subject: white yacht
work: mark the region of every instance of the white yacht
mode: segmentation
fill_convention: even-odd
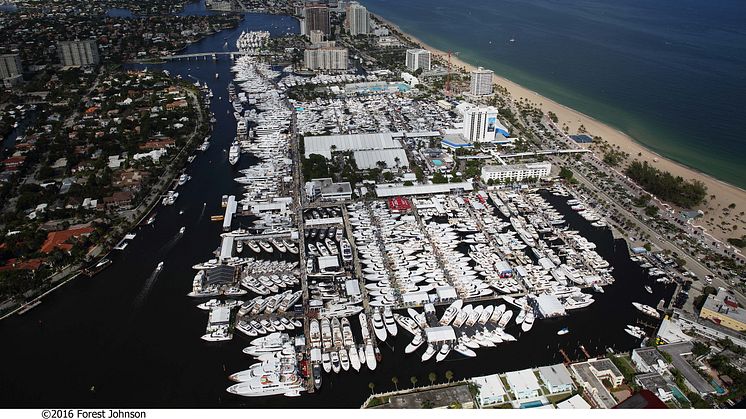
[[[305,390],[302,379],[293,373],[280,374],[276,373],[270,373],[254,378],[250,380],[232,385],[226,390],[230,393],[248,397],[253,397],[277,395],[283,395],[291,397],[298,396],[301,391]]]
[[[421,358],[422,362],[424,362],[430,359],[436,352],[435,346],[432,344],[428,344],[426,350],[423,354]]]
[[[655,318],[658,319],[660,318],[660,313],[654,308],[648,305],[643,304],[635,302],[632,302],[633,306],[643,313],[647,315]]]
[[[455,318],[458,314],[463,305],[463,300],[459,299],[450,304],[448,308],[445,311],[439,322],[440,326],[446,326],[450,324]]]
[[[398,329],[395,321],[393,317],[392,311],[390,307],[385,307],[383,314],[385,327],[388,334],[392,336],[396,336],[398,332]]]
[[[234,142],[231,146],[229,152],[229,157],[228,157],[230,165],[235,165],[238,161],[240,157],[240,152],[241,152],[239,143],[238,142]]]
[[[415,334],[413,339],[411,343],[409,343],[405,349],[405,353],[407,354],[412,353],[418,349],[425,341],[426,340],[423,333],[417,333],[419,334]]]
[[[376,307],[373,312],[373,325],[374,331],[376,336],[379,341],[385,341],[387,338],[387,330],[380,312]]]

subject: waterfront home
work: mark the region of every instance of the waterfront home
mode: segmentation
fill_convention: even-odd
[[[525,369],[524,370],[508,372],[505,376],[511,391],[512,391],[517,399],[527,399],[537,397],[541,394],[541,387],[532,369]]]
[[[471,379],[472,383],[479,387],[479,391],[477,395],[480,407],[481,407],[504,403],[510,400],[501,379],[498,374],[493,374],[485,376],[475,377]]]
[[[538,372],[540,377],[548,391],[552,394],[567,392],[574,390],[575,386],[570,374],[565,365],[560,363],[555,365],[538,367]]]

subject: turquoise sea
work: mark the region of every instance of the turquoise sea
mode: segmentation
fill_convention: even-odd
[[[644,145],[665,156],[742,188],[746,188],[746,19],[746,2],[739,0],[475,0],[459,2],[442,0],[361,0],[370,10],[397,24],[406,32],[437,48],[456,52],[465,61],[493,69],[498,74],[624,131]]]

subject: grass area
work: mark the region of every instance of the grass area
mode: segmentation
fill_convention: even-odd
[[[504,403],[502,404],[490,406],[487,408],[496,409],[511,409],[513,408],[511,403]]]

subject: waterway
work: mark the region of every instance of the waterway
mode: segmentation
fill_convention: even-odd
[[[368,383],[374,383],[376,392],[395,388],[390,379],[397,375],[401,387],[407,387],[411,376],[416,376],[420,385],[428,382],[427,374],[436,372],[441,381],[448,369],[458,378],[561,362],[558,349],[563,347],[571,357],[581,357],[578,348],[581,343],[592,353],[604,353],[606,346],[625,351],[639,344],[623,331],[624,325],[643,318],[629,303],[634,300],[655,306],[660,298],[670,298],[672,287],[652,283],[654,294],[647,294],[642,287],[649,282],[641,269],[629,259],[624,241],[614,240],[608,230],[595,229],[567,207],[559,197],[547,197],[566,215],[570,226],[598,244],[598,252],[613,264],[617,281],[588,308],[561,319],[537,322],[531,332],[520,336],[513,324],[508,331],[519,336],[519,342],[478,350],[479,358],[462,360],[454,356],[441,363],[420,364],[420,352],[406,357],[402,351],[410,339],[405,332],[381,345],[383,360],[376,371],[324,376],[322,391],[297,398],[244,398],[227,394],[228,374],[247,368],[251,361],[240,352],[249,340],[238,334],[230,343],[207,343],[201,340],[208,314],[196,308],[197,301],[185,295],[191,290],[193,264],[210,258],[219,244],[220,224],[210,221],[210,215],[221,214],[220,199],[223,194],[240,194],[240,188],[233,182],[236,172],[227,163],[227,149],[235,134],[235,124],[226,91],[230,76],[230,60],[226,57],[217,60],[179,61],[148,67],[151,72],[162,69],[209,85],[215,94],[211,106],[217,120],[211,147],[186,169],[193,179],[179,188],[180,196],[173,207],[158,207],[155,225],[137,228],[137,236],[124,251],[112,254],[113,265],[93,278],[76,280],[44,299],[42,304],[22,316],[16,315],[0,323],[4,344],[0,348],[0,356],[6,360],[0,382],[0,400],[4,407],[53,407],[105,406],[138,407],[359,407],[369,393]],[[241,30],[269,30],[275,36],[298,29],[297,22],[289,17],[248,13],[239,28],[214,35],[185,49],[189,53],[232,49]],[[566,336],[557,336],[555,332],[566,325],[572,331]],[[244,154],[238,168],[246,167],[254,162]],[[160,274],[153,273],[160,260],[166,263]],[[181,226],[187,227],[183,236],[177,234]],[[352,321],[356,335],[360,339],[356,321]]]

